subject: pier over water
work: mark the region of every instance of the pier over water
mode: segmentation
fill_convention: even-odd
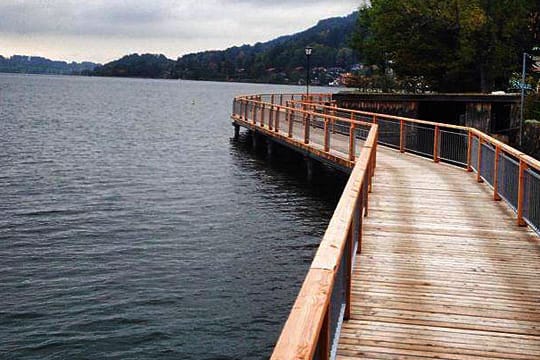
[[[273,352],[272,359],[413,359],[432,358],[457,359],[540,359],[540,200],[540,162],[472,128],[351,110],[335,107],[330,94],[298,95],[277,94],[241,96],[234,99],[232,119],[236,136],[242,127],[249,130],[255,145],[267,145],[269,154],[277,143],[304,154],[308,176],[312,176],[313,162],[321,162],[350,173],[350,177]]]

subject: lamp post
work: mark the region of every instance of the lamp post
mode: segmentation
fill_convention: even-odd
[[[311,47],[307,46],[305,49],[305,53],[307,60],[307,65],[306,84],[306,94],[309,98],[309,94],[310,74],[310,58],[313,49]]]

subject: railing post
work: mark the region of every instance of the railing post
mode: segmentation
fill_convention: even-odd
[[[477,182],[481,183],[483,180],[481,177],[481,170],[482,150],[482,140],[480,136],[478,136],[478,145],[477,164]]]
[[[269,113],[268,128],[271,132],[273,128],[274,106],[275,105],[271,105],[270,104]],[[273,104],[273,94],[272,96],[272,104]]]
[[[279,123],[280,119],[281,107],[279,107],[276,109],[275,116],[275,123],[274,130],[275,132],[279,132]]]
[[[282,106],[283,104],[283,95],[281,92],[280,97],[279,105]]]
[[[372,123],[375,124],[377,124],[377,116],[375,115],[373,115],[372,119]]]
[[[350,161],[354,161],[355,159],[355,124],[353,123],[350,124],[349,143],[349,159]]]
[[[303,110],[304,128],[304,142],[305,144],[309,144],[310,130],[310,114],[306,112],[306,106],[303,106]]]
[[[493,199],[496,201],[502,200],[501,199],[500,195],[499,197],[498,188],[498,177],[499,167],[500,147],[496,144],[495,153],[494,165],[493,186],[494,191],[493,195]]]
[[[329,119],[325,117],[324,122],[324,150],[325,152],[329,152],[330,143],[329,128]]]
[[[288,137],[291,138],[293,137],[293,132],[294,114],[294,109],[289,109],[288,107]]]
[[[437,163],[440,161],[439,156],[439,144],[440,134],[440,130],[438,125],[436,125],[434,131],[434,144],[433,149],[434,147],[433,154],[433,160],[436,164]]]
[[[253,124],[256,125],[258,109],[258,103],[253,103],[252,112],[253,119]]]
[[[246,100],[244,100],[244,119],[247,123],[249,121],[248,118],[248,101]]]
[[[468,131],[468,136],[467,155],[467,170],[468,172],[472,172],[473,171],[472,166],[472,134],[470,128]]]
[[[520,156],[519,163],[519,175],[518,194],[517,217],[517,224],[520,226],[526,226],[526,223],[523,218],[523,213],[525,189],[525,172],[528,168],[528,165],[523,161]]]
[[[331,304],[329,304],[326,311],[321,329],[321,333],[320,333],[318,342],[319,344],[318,349],[319,347],[319,355],[315,358],[322,360],[329,360],[330,350],[330,312]]]
[[[274,94],[271,94],[271,104],[274,104]]]
[[[348,255],[346,259],[347,269],[346,277],[345,282],[345,301],[346,305],[344,315],[344,320],[349,320],[351,316],[351,311],[352,289],[352,263],[354,247],[354,218],[350,226],[347,237]]]
[[[260,119],[260,126],[263,127],[264,127],[264,114],[265,106],[263,103],[261,106],[261,111],[260,109],[261,114]]]
[[[356,252],[357,254],[361,254],[362,250],[362,230],[363,226],[364,208],[365,201],[364,200],[365,195],[363,191],[364,187],[362,187],[359,192],[358,202],[357,205],[359,209],[357,217],[358,224],[357,243],[357,248]]]
[[[403,153],[405,152],[405,134],[404,121],[402,120],[400,120],[400,152]]]

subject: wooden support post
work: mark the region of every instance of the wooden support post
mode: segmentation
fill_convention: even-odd
[[[279,105],[282,106],[283,104],[283,94],[280,94],[280,98]]]
[[[344,320],[349,320],[351,316],[352,287],[352,263],[354,248],[354,243],[355,219],[352,220],[347,236],[347,241],[346,246],[348,249],[348,255],[344,262],[346,266],[345,287],[345,305]],[[342,266],[344,265],[342,261]]]
[[[329,124],[330,119],[324,119],[324,150],[325,152],[329,152],[330,143]]]
[[[526,223],[523,218],[524,205],[525,187],[525,172],[528,168],[528,166],[520,157],[519,164],[519,172],[518,195],[517,218],[517,224],[520,226],[526,226]]]
[[[483,181],[483,179],[481,177],[481,171],[482,151],[482,141],[481,137],[478,137],[478,145],[477,164],[477,182],[482,183]]]
[[[274,104],[274,94],[271,94],[271,102],[270,100],[271,104]]]
[[[363,198],[364,196],[364,217],[366,217],[368,216],[369,206],[369,196],[368,187],[366,184],[364,186],[363,184],[363,189],[362,189],[364,193]],[[365,183],[366,183],[367,177],[367,173],[365,176],[364,183]]]
[[[253,115],[252,113],[253,118],[252,121],[253,119],[253,124],[256,125],[257,118],[258,106],[257,104],[253,104],[252,111]]]
[[[234,139],[237,140],[238,140],[240,131],[240,126],[236,123],[233,124],[234,128]]]
[[[472,134],[470,130],[468,130],[468,136],[467,155],[467,170],[468,172],[472,172],[473,171],[472,166]]]
[[[356,206],[357,206],[358,211],[356,216],[356,221],[358,221],[357,234],[357,247],[356,252],[357,254],[361,254],[362,248],[362,230],[363,226],[364,208],[364,194],[363,189],[364,188],[360,189],[359,195]]]
[[[373,114],[372,123],[377,124],[377,117],[378,116],[374,115]]]
[[[266,139],[267,149],[267,158],[270,159],[272,158],[273,150],[273,145],[274,147],[273,141],[269,138],[271,137],[267,137]]]
[[[307,179],[310,183],[313,180],[314,166],[313,160],[308,156],[304,156],[305,161],[306,165],[306,173]]]
[[[400,152],[403,153],[405,152],[405,130],[404,121],[402,120],[400,120]]]
[[[436,164],[437,163],[440,161],[439,154],[439,144],[440,134],[440,130],[438,125],[436,125],[434,131],[434,144],[433,149],[434,147],[433,154],[433,160]]]
[[[319,354],[314,358],[322,360],[329,360],[330,354],[330,313],[329,309],[331,308],[331,304],[329,304],[326,311],[321,329],[321,332],[319,336],[318,344]]]
[[[260,109],[261,114],[260,119],[260,126],[263,127],[264,127],[264,119],[265,115],[264,117],[265,106],[263,103],[261,106],[261,111]]]
[[[349,143],[349,160],[354,162],[355,158],[355,124],[353,123],[350,124]]]
[[[252,147],[255,151],[257,149],[258,145],[257,133],[256,131],[252,131],[251,134],[252,143]]]
[[[493,180],[493,187],[494,191],[493,194],[493,198],[496,202],[501,200],[501,198],[498,192],[498,177],[499,167],[500,147],[496,144],[495,152]]]
[[[249,121],[248,118],[248,103],[246,100],[244,103],[244,119],[245,121]]]

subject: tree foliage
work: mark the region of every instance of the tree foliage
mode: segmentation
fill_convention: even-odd
[[[75,62],[68,63],[64,61],[56,61],[41,57],[35,56],[14,55],[6,58],[0,55],[0,72],[15,73],[48,74],[83,74],[92,70],[99,64],[88,62],[77,63]]]
[[[539,42],[540,2],[535,0],[371,0],[371,6],[361,9],[353,42],[354,46],[370,63],[377,64],[383,73],[390,66],[399,77],[418,77],[433,90],[453,92],[466,91],[489,91],[495,89],[505,89],[512,74],[520,69],[522,53],[529,50]]]
[[[151,54],[132,54],[122,57],[121,59],[110,62],[102,66],[97,67],[92,74],[98,76],[138,77],[145,78],[170,78],[173,71],[174,61],[167,58],[163,55]]]

